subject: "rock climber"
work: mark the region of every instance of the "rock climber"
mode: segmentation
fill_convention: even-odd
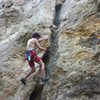
[[[23,79],[22,77],[21,82],[25,85],[26,85],[26,81],[29,76],[33,73],[35,72],[35,63],[38,63],[40,66],[39,74],[39,78],[40,78],[42,82],[44,82],[48,80],[46,77],[45,72],[45,65],[41,58],[37,55],[36,49],[38,48],[38,49],[43,51],[46,52],[46,48],[40,47],[42,46],[38,43],[44,40],[48,40],[48,35],[44,35],[42,38],[41,35],[39,33],[35,32],[34,32],[31,39],[28,40],[26,50],[25,56],[25,60],[23,61],[27,60],[30,67],[31,67],[31,71],[27,73],[27,74]]]

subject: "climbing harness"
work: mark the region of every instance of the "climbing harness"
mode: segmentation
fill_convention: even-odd
[[[26,57],[29,62],[31,59],[31,53],[34,49],[35,51],[35,48],[30,48],[32,49],[28,49],[25,54]],[[35,60],[35,57],[34,58]]]

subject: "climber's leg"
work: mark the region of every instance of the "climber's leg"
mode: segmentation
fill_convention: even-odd
[[[33,61],[29,61],[31,62],[28,62],[31,68],[31,71],[28,72],[25,77],[21,79],[21,82],[25,85],[26,85],[26,81],[29,76],[33,73],[35,72],[35,65]]]

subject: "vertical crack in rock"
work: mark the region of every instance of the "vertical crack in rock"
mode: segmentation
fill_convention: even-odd
[[[55,8],[55,14],[54,25],[59,26],[60,22],[59,17],[60,13],[60,9],[62,5],[63,4],[57,4]]]
[[[43,88],[44,88],[44,84],[40,84],[39,79],[37,82],[37,85],[36,85],[34,90],[33,91],[30,96],[30,99],[28,100],[41,100],[41,96]],[[46,66],[48,66],[46,65],[50,62],[48,62],[49,58],[48,60],[49,56],[49,47],[46,52],[42,57],[42,59]],[[46,69],[47,71],[47,68]]]
[[[38,80],[36,87],[35,85],[35,88],[31,94],[29,100],[41,100],[41,96],[43,88],[44,88],[44,84],[40,85]]]
[[[54,23],[53,24],[55,25],[55,29],[54,27],[51,27],[51,33],[52,31],[51,37],[51,41],[50,39],[51,45],[49,50],[49,54],[50,60],[49,58],[49,63],[45,64],[49,66],[48,67],[49,73],[47,73],[50,78],[51,72],[53,73],[56,65],[56,63],[58,56],[58,51],[57,53],[58,49],[58,45],[59,33],[60,33],[59,30],[60,21],[59,18],[61,7],[63,3],[61,4],[56,4],[55,9]],[[40,85],[39,82],[40,81],[38,81],[36,86],[31,95],[30,94],[30,99],[28,100],[41,100],[41,94],[43,90],[44,86],[45,85]]]
[[[97,7],[97,11],[100,12],[100,2]]]
[[[54,26],[52,27],[51,28],[51,33],[52,31],[51,37],[51,41],[50,39],[51,44],[50,53],[50,61],[48,67],[49,70],[51,74],[53,74],[55,70],[58,57],[59,57],[58,48],[58,44],[60,32],[59,25],[60,27],[60,16],[61,8],[63,4],[65,1],[64,0],[59,3],[58,4],[58,1],[55,7],[55,13],[54,24],[53,22]]]

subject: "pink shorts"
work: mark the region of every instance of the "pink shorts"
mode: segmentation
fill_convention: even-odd
[[[30,65],[31,68],[34,68],[35,64],[35,62],[38,63],[41,61],[41,58],[37,56],[37,55],[36,51],[32,50],[30,53],[31,57],[31,60],[29,61],[27,60],[29,65]],[[25,56],[25,59],[27,59],[27,56]]]

